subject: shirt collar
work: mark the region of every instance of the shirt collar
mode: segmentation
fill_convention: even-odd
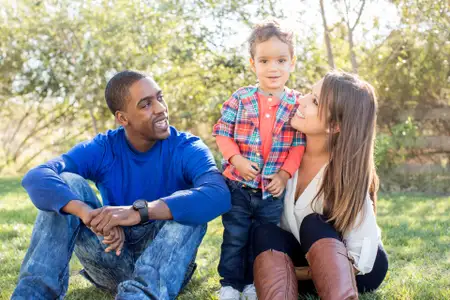
[[[276,93],[269,93],[261,89],[258,84],[257,88],[257,92],[261,95],[263,95],[267,97],[274,96],[280,99],[282,99],[286,93],[286,88],[283,89],[283,91]]]
[[[259,89],[257,93],[259,100],[263,102],[264,102],[265,105],[270,106],[276,106],[280,104],[281,103],[281,99],[275,96],[267,96],[264,94],[260,93]]]

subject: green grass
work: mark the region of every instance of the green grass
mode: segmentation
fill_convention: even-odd
[[[436,197],[417,195],[390,194],[382,195],[378,203],[378,222],[382,230],[384,244],[390,259],[390,267],[386,280],[376,293],[363,295],[360,299],[450,299],[450,197]],[[36,214],[36,210],[28,199],[17,178],[2,178],[0,182],[0,299],[9,299],[16,283],[21,262],[26,252]],[[216,271],[220,249],[222,228],[219,218],[210,223],[207,234],[200,248],[197,262],[199,266],[193,280],[179,299],[185,300],[200,299],[217,299],[216,292],[219,288],[219,277]],[[112,295],[105,293],[94,288],[77,273],[82,267],[75,257],[71,260],[70,285],[66,299],[113,299]]]

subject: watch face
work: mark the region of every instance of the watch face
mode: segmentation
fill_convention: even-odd
[[[147,205],[145,204],[147,204],[145,200],[138,200],[134,202],[133,207],[136,209],[141,209],[147,207]]]

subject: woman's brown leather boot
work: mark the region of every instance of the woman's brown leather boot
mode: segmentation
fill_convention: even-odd
[[[259,300],[296,300],[298,297],[298,285],[292,260],[285,253],[274,250],[268,250],[259,254],[256,258],[254,264],[254,282],[257,294]]]
[[[324,238],[315,242],[311,247],[306,255],[306,258],[310,266],[311,276],[319,296],[323,300],[350,300],[358,299],[358,294],[353,267],[347,255],[347,250],[344,244],[339,240],[331,238]]]

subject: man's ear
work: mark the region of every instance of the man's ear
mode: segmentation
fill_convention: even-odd
[[[291,61],[290,72],[293,72],[294,71],[297,58],[295,55],[294,55]]]
[[[115,116],[117,123],[125,127],[127,124],[128,126],[128,121],[127,117],[124,112],[120,111],[116,111],[115,114]]]
[[[251,58],[249,59],[251,70],[256,73],[255,62],[253,58]]]

